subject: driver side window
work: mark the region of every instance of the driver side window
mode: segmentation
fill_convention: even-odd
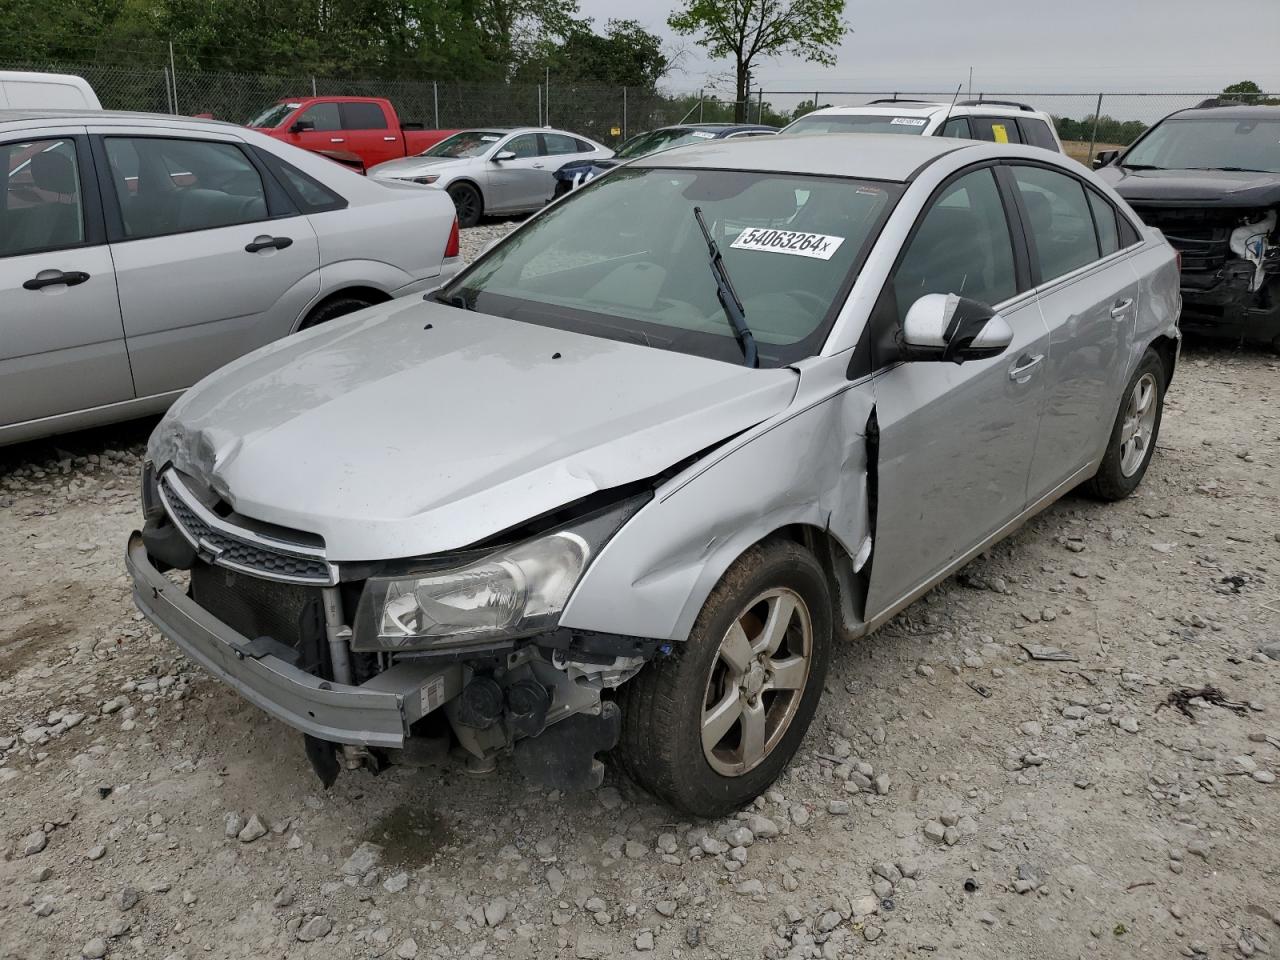
[[[924,214],[890,282],[896,305],[899,326],[913,302],[930,293],[957,294],[992,306],[1013,297],[1017,291],[1014,251],[1006,217],[992,168],[983,168],[962,176],[943,189]]]
[[[535,157],[539,154],[536,134],[524,134],[511,139],[502,147],[502,151],[512,151],[515,155],[515,159],[522,159]]]

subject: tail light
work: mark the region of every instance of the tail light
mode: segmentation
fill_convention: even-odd
[[[445,259],[460,257],[460,239],[459,224],[456,215],[453,221],[444,254]]]

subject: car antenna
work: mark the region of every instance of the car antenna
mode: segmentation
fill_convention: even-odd
[[[943,131],[940,135],[945,136],[945,128],[950,116],[951,111],[957,100],[960,92],[963,86],[963,82],[957,86],[957,89],[949,105],[939,130]]]

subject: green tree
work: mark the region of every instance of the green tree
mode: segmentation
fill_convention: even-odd
[[[733,58],[735,66],[735,118],[740,122],[745,119],[753,66],[761,59],[788,54],[822,65],[835,65],[835,49],[849,27],[843,18],[846,0],[683,0],[683,6],[668,18],[668,25],[679,34],[693,36],[712,58]]]
[[[1246,104],[1255,105],[1273,105],[1280,104],[1280,99],[1270,98],[1265,97],[1257,83],[1251,80],[1246,80],[1226,86],[1222,92],[1222,97]]]
[[[594,33],[590,19],[573,23],[565,37],[545,40],[521,65],[516,78],[531,83],[541,82],[546,69],[559,82],[588,82],[635,88],[642,92],[651,92],[670,67],[670,61],[663,51],[661,38],[645,30],[637,21],[610,19],[603,34]]]

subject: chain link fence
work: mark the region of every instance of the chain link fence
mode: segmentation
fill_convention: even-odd
[[[279,99],[315,95],[379,96],[391,100],[403,120],[438,129],[484,126],[552,125],[569,129],[613,146],[630,134],[673,123],[730,121],[734,118],[736,102],[706,91],[682,94],[589,84],[486,84],[439,81],[351,80],[306,76],[204,72],[98,64],[0,62],[0,68],[44,70],[75,73],[90,81],[105,108],[207,116],[243,124]],[[1116,92],[1111,93],[1011,92],[962,91],[958,99],[1006,100],[1026,103],[1053,116],[1069,153],[1086,160],[1091,142],[1095,149],[1128,144],[1152,123],[1171,112],[1219,95],[1212,92],[1184,93]],[[747,121],[780,124],[815,106],[860,105],[882,99],[951,101],[956,91],[935,92],[818,90],[755,90],[745,107]],[[1280,102],[1280,94],[1251,94],[1253,100]]]

